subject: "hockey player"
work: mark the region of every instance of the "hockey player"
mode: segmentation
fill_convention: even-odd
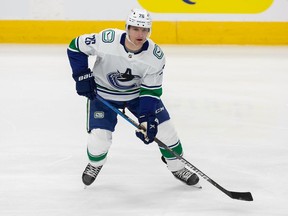
[[[127,109],[137,117],[140,124],[144,125],[147,129],[145,132],[141,130],[136,131],[136,136],[142,140],[145,144],[151,144],[156,137],[180,155],[183,155],[182,146],[174,127],[170,120],[169,114],[160,98],[162,91],[163,70],[165,65],[165,57],[161,48],[150,39],[152,21],[149,14],[146,10],[140,9],[133,9],[126,20],[126,27],[125,31],[116,29],[107,29],[97,33],[82,35],[72,40],[67,51],[72,71],[72,75],[76,83],[76,90],[79,95],[84,96],[88,98],[87,110],[88,120],[87,124],[88,134],[87,153],[89,162],[84,171],[82,176],[82,180],[85,185],[89,185],[93,183],[106,161],[108,152],[112,142],[112,133],[115,129],[117,122],[117,114],[109,109],[96,98],[96,94],[107,100],[114,106],[120,109]],[[185,168],[185,165],[166,150],[159,147],[162,155],[162,160],[166,163],[168,168],[176,178],[184,182],[188,185],[194,185],[198,183],[199,178],[196,174]],[[88,67],[88,56],[96,56],[96,60],[92,72]]]

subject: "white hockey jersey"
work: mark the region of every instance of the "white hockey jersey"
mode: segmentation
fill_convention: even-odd
[[[165,65],[165,57],[160,47],[154,43],[151,39],[147,39],[140,51],[136,53],[130,52],[124,46],[126,36],[126,32],[118,29],[107,29],[97,33],[82,35],[72,41],[69,47],[69,50],[75,52],[82,52],[89,56],[96,56],[96,58],[93,69],[93,73],[97,87],[97,93],[105,99],[117,101],[127,101],[139,97],[146,96],[156,98],[160,98],[162,91],[163,70]]]

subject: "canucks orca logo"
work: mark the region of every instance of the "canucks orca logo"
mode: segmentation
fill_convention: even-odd
[[[139,87],[139,81],[141,78],[141,77],[137,75],[133,75],[131,69],[129,68],[128,67],[125,73],[120,73],[117,69],[117,72],[112,72],[107,75],[108,80],[111,85],[119,89],[123,90],[127,90]]]
[[[185,3],[190,4],[196,4],[196,2],[188,0],[183,0]]]

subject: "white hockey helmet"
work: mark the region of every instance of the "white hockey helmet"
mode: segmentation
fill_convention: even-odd
[[[126,31],[127,31],[129,26],[133,26],[145,28],[148,28],[151,33],[152,21],[150,15],[146,10],[142,9],[139,9],[135,8],[137,9],[132,9],[130,14],[129,14],[127,19],[126,22]]]

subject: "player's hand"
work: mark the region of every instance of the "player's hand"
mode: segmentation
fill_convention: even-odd
[[[145,144],[149,144],[153,142],[156,135],[158,131],[158,126],[159,122],[157,118],[153,115],[148,116],[144,115],[139,118],[139,122],[141,126],[136,132],[136,136],[142,140]]]
[[[90,69],[87,69],[87,70],[77,74],[78,75],[73,75],[73,77],[76,82],[76,90],[79,95],[84,96],[92,100],[96,98],[96,83],[95,83],[93,75]]]

